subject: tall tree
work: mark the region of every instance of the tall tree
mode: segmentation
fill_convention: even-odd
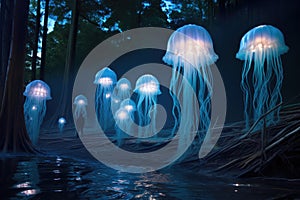
[[[75,0],[77,1],[73,1],[72,8],[72,14],[68,40],[67,52],[64,71],[63,81],[60,100],[59,105],[56,110],[57,110],[56,114],[53,117],[50,122],[51,127],[55,122],[56,124],[57,117],[59,117],[64,116],[67,120],[68,121],[73,121],[72,116],[72,91],[73,85],[75,78],[76,73],[75,69],[75,58],[77,39],[79,16],[79,14],[80,0]]]
[[[40,75],[40,79],[43,80],[44,80],[45,70],[46,58],[46,54],[47,38],[48,26],[49,8],[49,0],[45,0],[45,10],[44,17],[43,28],[42,43],[41,58]]]
[[[0,108],[1,110],[2,101],[4,90],[5,82],[5,78],[7,70],[9,56],[10,48],[10,44],[12,28],[13,12],[13,5],[14,7],[13,1],[9,0],[1,0],[0,17]]]
[[[34,149],[27,133],[25,123],[23,112],[23,95],[22,95],[24,87],[23,86],[24,73],[25,57],[25,48],[26,34],[27,28],[26,24],[28,16],[29,4],[29,0],[13,0],[14,5],[12,37],[10,43],[10,52],[8,65],[7,69],[7,73],[5,79],[5,86],[1,109],[0,114],[0,150],[4,152],[17,152],[19,151],[34,152]]]
[[[37,0],[36,16],[35,29],[35,33],[34,38],[35,36],[34,45],[32,59],[32,80],[35,80],[36,78],[36,72],[37,60],[38,46],[39,40],[40,24],[41,13],[40,8],[40,0]]]

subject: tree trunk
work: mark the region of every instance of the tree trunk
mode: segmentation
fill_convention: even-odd
[[[45,0],[45,6],[44,23],[43,29],[42,42],[41,60],[40,73],[40,79],[43,80],[44,80],[45,71],[46,57],[46,51],[47,39],[48,25],[49,7],[49,0]]]
[[[67,120],[67,124],[69,122],[73,122],[72,113],[72,95],[73,85],[75,78],[76,73],[75,68],[75,58],[76,50],[77,36],[78,28],[79,10],[80,4],[79,0],[75,0],[77,1],[73,1],[72,10],[72,15],[71,24],[69,32],[67,51],[65,68],[64,71],[63,81],[60,99],[58,104],[57,111],[54,115],[52,119],[50,121],[50,126],[52,126],[57,123],[58,118],[63,117]]]
[[[8,62],[10,49],[10,44],[12,28],[13,10],[13,1],[11,0],[1,0],[0,21],[0,110],[2,106],[2,100],[4,92],[5,78],[7,71]]]
[[[7,70],[3,100],[3,105],[1,109],[0,116],[0,151],[5,152],[34,152],[34,149],[27,133],[25,123],[23,111],[23,82],[24,76],[25,54],[25,40],[27,29],[26,23],[28,18],[29,4],[29,0],[15,0],[14,3],[13,28],[12,33],[11,48]]]
[[[35,33],[35,38],[33,51],[32,60],[32,80],[35,80],[36,78],[36,73],[37,59],[38,45],[39,39],[40,23],[41,14],[40,9],[40,0],[37,0],[37,8],[36,12],[37,12],[36,16]]]

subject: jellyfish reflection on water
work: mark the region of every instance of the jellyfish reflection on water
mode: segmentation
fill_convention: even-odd
[[[44,82],[40,80],[34,80],[27,85],[25,90],[23,94],[26,98],[24,105],[24,114],[26,126],[27,131],[31,140],[33,144],[37,144],[38,139],[41,125],[46,112],[46,100],[50,100],[51,99],[49,86]]]
[[[157,95],[160,95],[161,93],[160,89],[160,85],[158,81],[153,75],[147,74],[138,78],[136,82],[136,86],[134,90],[138,95],[137,112],[138,112],[139,122],[139,127],[138,134],[139,138],[145,138],[153,136],[156,132],[156,113]],[[146,126],[146,129],[142,129],[143,126]]]
[[[113,92],[114,87],[117,81],[117,77],[114,71],[107,67],[106,67],[96,73],[95,77],[94,84],[97,84],[96,92],[95,97],[95,108],[97,117],[100,124],[103,130],[106,130],[112,127],[113,123],[113,117],[111,111],[111,96]]]
[[[200,125],[200,129],[207,130],[210,123],[210,114],[212,90],[212,75],[210,67],[218,58],[214,51],[212,39],[206,29],[200,26],[194,25],[185,25],[174,32],[168,40],[167,51],[163,58],[164,62],[172,66],[173,70],[170,85],[170,94],[173,99],[173,108],[172,112],[175,119],[175,123],[173,133],[175,132],[180,119],[181,120],[183,132],[187,134],[179,138],[179,146],[183,144],[186,138],[190,137],[190,133],[197,130],[198,124]],[[199,102],[200,114],[193,111]],[[182,105],[178,105],[178,98],[182,99]],[[183,80],[180,80],[180,72],[183,76]],[[192,92],[197,92],[195,97]],[[199,138],[203,138],[202,134]],[[189,88],[192,87],[193,91]]]
[[[244,110],[246,129],[249,129],[251,115],[253,115],[253,120],[257,120],[265,113],[269,111],[282,101],[281,90],[283,75],[282,63],[280,56],[288,51],[288,48],[285,44],[283,35],[280,30],[270,25],[260,25],[247,32],[243,37],[240,43],[240,48],[235,57],[241,60],[244,60],[244,65],[242,73],[241,87],[244,93]],[[274,124],[279,118],[280,107],[277,110],[266,116],[266,125]]]

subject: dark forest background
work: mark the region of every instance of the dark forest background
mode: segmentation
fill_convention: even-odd
[[[109,37],[120,32],[139,27],[162,27],[176,30],[178,28],[186,24],[195,24],[203,26],[210,33],[214,43],[215,52],[219,55],[219,59],[216,63],[222,75],[225,84],[227,96],[227,122],[241,121],[243,117],[243,100],[240,88],[240,79],[243,63],[234,57],[238,50],[240,40],[246,32],[257,25],[268,24],[275,26],[283,32],[287,45],[290,49],[288,53],[282,56],[284,71],[284,79],[282,91],[285,102],[300,93],[299,81],[300,67],[299,60],[300,33],[299,28],[300,8],[298,0],[171,0],[90,0],[86,1],[80,0],[1,0],[0,9],[1,14],[0,25],[1,50],[0,55],[1,72],[0,77],[0,95],[1,111],[3,116],[7,114],[5,100],[5,90],[12,91],[11,86],[7,86],[6,82],[8,77],[9,61],[15,31],[19,31],[19,37],[24,39],[25,51],[17,53],[15,57],[20,58],[18,68],[13,68],[13,74],[19,74],[23,83],[23,88],[31,81],[37,79],[43,80],[51,86],[53,99],[47,103],[48,107],[46,118],[48,127],[56,123],[58,116],[67,116],[67,120],[71,120],[72,98],[72,88],[77,71],[87,54],[97,45]],[[121,63],[123,69],[129,69],[133,64],[129,62],[123,63],[117,61],[110,67],[115,70],[118,76],[122,75],[117,66]],[[153,60],[160,62],[163,53],[152,53]],[[150,55],[138,56],[141,62]],[[26,30],[22,32],[22,28],[25,24]]]

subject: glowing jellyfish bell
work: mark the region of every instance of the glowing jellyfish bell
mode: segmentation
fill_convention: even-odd
[[[58,120],[58,122],[59,132],[62,133],[63,131],[64,126],[66,123],[66,119],[64,117],[60,117]]]
[[[74,118],[75,124],[80,135],[81,134],[83,133],[83,129],[86,121],[87,121],[87,111],[86,106],[88,105],[88,101],[86,97],[83,95],[79,95],[75,97],[73,104],[75,108],[74,113]]]
[[[116,87],[117,91],[116,92],[118,97],[123,100],[130,97],[132,88],[131,85],[130,81],[129,80],[125,78],[122,78],[117,82]]]
[[[33,144],[36,144],[38,140],[41,125],[46,112],[46,101],[51,99],[50,90],[49,86],[44,82],[40,80],[34,80],[27,85],[23,94],[26,98],[24,105],[24,114],[27,131],[31,140]]]
[[[131,84],[129,80],[125,78],[120,78],[122,79],[118,80],[113,92],[111,101],[112,111],[114,113],[119,109],[121,101],[130,97],[132,89]]]
[[[210,66],[214,64],[218,57],[214,51],[212,39],[206,29],[200,26],[190,24],[182,27],[173,32],[168,41],[167,51],[162,60],[173,67],[173,71],[170,83],[170,94],[173,99],[173,108],[172,112],[175,119],[175,123],[173,133],[174,133],[178,125],[180,118],[182,125],[183,131],[186,135],[180,138],[179,143],[183,142],[183,138],[188,137],[191,132],[196,131],[200,120],[200,128],[205,130],[209,127],[210,121],[210,110],[211,104],[210,100],[212,93],[212,74]],[[200,114],[193,111],[199,102]],[[177,98],[182,99],[182,105],[179,105]],[[182,71],[183,81],[179,78]],[[193,95],[194,91],[197,92],[195,96]]]
[[[131,123],[130,116],[131,115],[129,111],[124,108],[120,108],[115,112],[114,117],[116,122],[115,126],[116,134],[116,138],[118,146],[121,146],[126,135],[124,132],[126,133],[130,132]]]
[[[134,120],[134,113],[136,110],[136,106],[135,102],[128,98],[126,99],[125,99],[120,103],[120,107],[116,112],[114,116],[116,123],[115,127],[118,144],[119,145],[121,145],[123,140],[128,136],[126,135],[133,135],[132,124]],[[125,133],[125,134],[123,133],[124,131]]]
[[[147,74],[138,78],[134,91],[138,94],[138,98],[137,109],[139,120],[139,124],[140,126],[144,126],[149,125],[147,129],[143,130],[139,128],[139,137],[142,138],[149,137],[156,133],[156,113],[157,95],[160,95],[161,93],[160,89],[160,85],[158,81],[153,75]]]
[[[128,98],[126,99],[125,99],[121,102],[120,107],[121,108],[127,109],[126,110],[130,113],[134,113],[132,112],[136,111],[136,106],[135,102]]]
[[[245,101],[244,111],[246,127],[248,130],[250,123],[250,119],[253,114],[253,119],[256,120],[262,115],[273,108],[282,101],[281,90],[283,75],[282,63],[280,56],[288,51],[289,48],[285,45],[284,37],[281,31],[273,26],[269,25],[260,25],[247,32],[242,38],[240,44],[240,48],[235,58],[245,61],[242,73],[241,87],[244,93]],[[279,113],[280,109],[278,109],[266,117],[267,125],[275,123],[279,118]]]
[[[104,130],[106,130],[112,126],[113,122],[113,117],[111,111],[111,96],[115,85],[117,81],[117,77],[114,71],[107,67],[105,67],[96,73],[94,83],[95,84],[97,85],[95,97],[95,104],[96,114],[99,122],[101,126]]]

